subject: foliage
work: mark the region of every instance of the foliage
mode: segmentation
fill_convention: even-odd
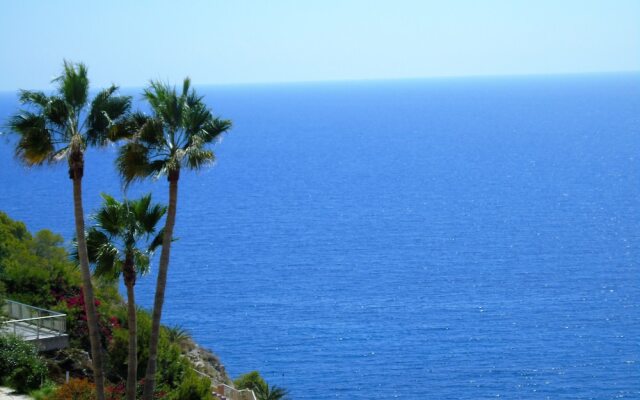
[[[260,375],[258,371],[252,371],[242,375],[234,380],[234,385],[238,390],[244,389],[257,390],[258,387],[266,386],[266,382]]]
[[[76,378],[68,380],[70,381],[58,387],[54,394],[48,400],[91,400],[95,398],[95,385],[85,379],[74,379]]]
[[[179,386],[171,394],[169,398],[173,400],[206,400],[213,399],[210,379],[198,375],[193,370],[189,369]]]
[[[158,346],[158,354],[156,374],[156,381],[160,383],[165,389],[171,390],[178,387],[191,367],[187,359],[182,356],[182,352],[179,345],[170,343],[165,335],[161,334]]]
[[[73,290],[65,294],[57,305],[52,308],[60,312],[67,314],[67,330],[72,345],[88,351],[90,347],[89,338],[89,334],[84,296],[81,288],[74,288]],[[112,335],[113,329],[120,326],[120,321],[114,316],[110,315],[113,309],[113,305],[106,304],[96,297],[94,297],[94,305],[96,306],[98,319],[98,327],[101,334],[102,346],[106,347],[112,339]]]
[[[126,307],[122,306],[117,314],[125,323],[121,326],[113,330],[113,338],[108,347],[109,359],[109,374],[112,379],[125,379],[127,375],[128,355],[128,330],[126,324]],[[137,321],[138,325],[137,330],[138,353],[137,362],[139,374],[144,374],[148,357],[148,345],[151,328],[151,316],[146,310],[138,309],[137,316]]]
[[[186,329],[179,325],[173,325],[171,326],[165,326],[163,329],[170,343],[175,343],[182,347],[185,343],[191,339],[191,335]]]
[[[19,391],[20,392],[26,392],[40,387],[45,377],[47,371],[45,363],[39,356],[36,348],[31,344],[13,335],[0,335],[0,380]]]
[[[91,400],[95,399],[95,384],[86,379],[71,378],[68,382],[57,387],[53,387],[41,392],[32,393],[30,394],[37,399],[48,400]],[[124,399],[124,385],[121,383],[114,385],[107,385],[105,389],[106,400],[120,400]]]
[[[136,200],[125,200],[121,202],[106,194],[102,194],[103,204],[94,216],[96,225],[88,230],[87,237],[87,245],[90,262],[95,265],[95,275],[113,280],[123,274],[126,282],[130,280],[135,285],[135,276],[128,276],[126,263],[128,256],[134,264],[130,267],[138,274],[145,274],[149,268],[150,258],[156,248],[161,244],[162,232],[155,235],[157,224],[166,212],[166,207],[158,204],[152,204],[150,193]]]
[[[215,155],[207,146],[220,138],[222,134],[231,128],[231,121],[215,117],[199,95],[191,87],[191,80],[187,77],[183,83],[181,94],[177,92],[175,87],[153,80],[143,94],[150,105],[153,112],[152,117],[136,112],[120,123],[114,124],[111,133],[112,140],[130,139],[120,148],[116,166],[127,184],[136,179],[143,179],[149,176],[168,176],[179,171],[181,167],[196,170],[215,161]]]
[[[4,304],[5,303],[6,295],[6,291],[4,283],[0,280],[0,305]],[[5,319],[4,310],[0,307],[0,323]]]
[[[172,342],[167,329],[162,329],[158,349],[158,366],[156,378],[163,391],[172,391],[179,386],[190,369],[190,365],[187,359],[182,356],[182,350],[179,342]],[[127,372],[128,350],[128,333],[126,325],[113,329],[113,338],[108,348],[109,358],[109,374],[114,380],[126,378]],[[149,338],[151,330],[151,315],[147,310],[138,309],[137,318],[138,325],[137,330],[138,352],[138,376],[144,376],[149,356]],[[125,312],[123,307],[120,316]]]
[[[260,375],[258,371],[252,371],[237,378],[234,382],[235,387],[240,390],[245,389],[253,390],[258,400],[275,400],[286,399],[288,392],[286,389],[275,386],[270,386]]]
[[[82,178],[83,159],[82,155],[87,145],[104,145],[108,141],[107,132],[110,126],[126,115],[130,106],[131,98],[126,96],[115,96],[118,88],[114,85],[98,92],[92,102],[88,101],[89,90],[88,69],[83,63],[76,64],[64,61],[63,72],[55,81],[58,85],[58,91],[50,95],[40,91],[20,91],[20,101],[24,108],[9,119],[10,129],[20,137],[16,145],[16,156],[29,166],[54,163],[67,159],[71,178]]]
[[[67,252],[62,246],[63,241],[62,237],[47,230],[39,231],[34,237],[28,232],[24,224],[10,219],[7,214],[0,212],[0,280],[6,289],[6,296],[14,300],[45,308],[49,308],[58,302],[63,294],[68,293],[78,287],[80,283],[80,274],[68,259]]]
[[[287,390],[274,385],[270,387],[268,383],[264,383],[266,385],[257,387],[255,391],[258,400],[277,400],[286,399],[288,392]]]
[[[57,389],[57,387],[54,383],[50,381],[46,381],[41,388],[29,392],[29,396],[36,400],[49,400],[53,395]]]

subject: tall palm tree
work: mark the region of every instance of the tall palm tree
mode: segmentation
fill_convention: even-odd
[[[147,195],[137,200],[125,200],[121,203],[109,195],[103,194],[103,204],[94,217],[96,225],[87,231],[87,242],[89,261],[94,263],[96,275],[117,279],[122,274],[127,293],[129,342],[128,351],[128,368],[126,390],[126,399],[135,400],[136,396],[137,370],[137,328],[135,294],[134,289],[137,275],[148,272],[150,259],[153,252],[162,242],[162,231],[155,236],[157,224],[167,211],[165,206],[151,204],[151,195]]]
[[[113,86],[100,91],[89,104],[89,80],[87,76],[87,68],[83,63],[75,64],[65,61],[62,74],[52,82],[57,83],[57,91],[49,96],[40,91],[20,91],[20,101],[25,107],[10,119],[9,127],[20,136],[15,148],[16,156],[29,166],[46,164],[67,160],[69,177],[73,183],[73,198],[76,236],[78,243],[78,252],[90,339],[93,368],[98,400],[104,400],[104,374],[99,333],[86,245],[82,193],[82,180],[85,164],[84,157],[87,146],[105,145],[110,125],[124,117],[130,108],[130,97],[114,95],[118,88]]]
[[[144,92],[144,97],[151,106],[152,116],[136,113],[132,115],[125,122],[115,126],[111,133],[115,139],[122,138],[130,139],[120,149],[116,165],[126,183],[151,176],[157,177],[166,176],[169,183],[169,202],[160,258],[152,318],[152,325],[148,363],[146,372],[143,399],[151,400],[155,386],[155,377],[160,324],[164,300],[171,245],[176,216],[179,177],[182,169],[197,170],[215,161],[214,153],[206,147],[231,128],[231,122],[214,116],[201,97],[191,87],[190,81],[188,77],[183,82],[181,94],[178,94],[175,87],[154,80]]]

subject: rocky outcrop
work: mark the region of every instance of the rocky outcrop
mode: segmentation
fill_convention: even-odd
[[[213,384],[224,383],[228,385],[234,385],[227,374],[224,366],[213,352],[197,344],[191,339],[186,339],[182,345],[183,355],[189,359],[195,370],[211,378]]]

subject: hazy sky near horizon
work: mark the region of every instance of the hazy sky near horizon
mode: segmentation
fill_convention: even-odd
[[[104,86],[112,82],[125,86],[143,86],[151,78],[177,82],[188,74],[196,84],[407,78],[449,76],[608,72],[613,71],[640,71],[640,1],[636,0],[464,0],[438,1],[416,0],[221,1],[215,0],[188,1],[114,0],[99,2],[83,2],[75,0],[23,0],[2,2],[0,16],[0,55],[0,90],[14,90],[18,88],[49,88],[51,79],[60,71],[62,59],[85,62],[89,67],[93,86]]]

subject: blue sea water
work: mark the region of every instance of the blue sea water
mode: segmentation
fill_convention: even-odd
[[[459,79],[207,87],[199,88],[216,112],[234,121],[234,129],[217,148],[218,163],[214,168],[181,177],[178,215],[164,318],[165,322],[185,326],[199,343],[216,351],[232,376],[257,368],[271,383],[289,388],[293,399],[589,399],[640,398],[640,74]],[[63,168],[26,170],[12,158],[10,144],[0,141],[0,208],[33,229],[50,228],[70,238],[73,232],[70,183]],[[99,204],[99,191],[122,193],[112,166],[114,148],[89,153],[84,190],[87,215]],[[152,305],[153,274],[138,283],[139,298],[146,307]],[[130,196],[152,189],[157,199],[166,200],[166,181],[133,187]],[[16,110],[15,94],[0,96],[0,120]]]

